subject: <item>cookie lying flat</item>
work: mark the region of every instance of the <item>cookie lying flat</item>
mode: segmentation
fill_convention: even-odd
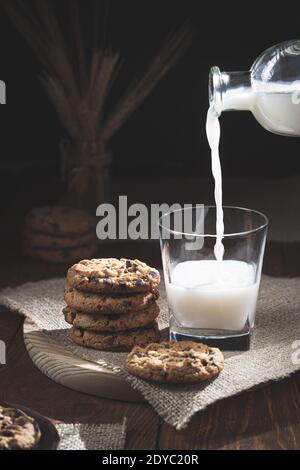
[[[38,425],[34,419],[28,416],[20,410],[12,408],[8,408],[0,406],[0,450],[29,450],[34,448],[38,443],[41,437],[41,433]]]
[[[92,330],[98,332],[112,332],[129,330],[144,327],[152,323],[159,315],[159,309],[158,304],[154,303],[147,308],[141,311],[124,314],[92,315],[78,312],[70,307],[66,307],[63,311],[66,322],[80,328],[87,330]]]
[[[189,383],[207,380],[213,377],[223,370],[224,366],[224,359],[220,350],[216,348],[211,348],[201,343],[189,342],[164,342],[156,344],[149,344],[146,348],[136,347],[129,354],[124,365],[126,370],[136,376],[147,380],[164,383]]]
[[[158,286],[160,282],[160,275],[157,270],[138,260],[134,260],[109,258],[100,259],[84,260],[76,264],[69,269],[67,276],[68,283],[75,288],[86,292],[103,293],[121,293],[149,291]]]
[[[84,234],[88,232],[95,232],[96,222],[94,217],[87,213],[76,209],[66,207],[54,206],[47,206],[36,208],[30,211],[25,218],[25,225],[31,229],[43,233],[61,236],[75,235]]]
[[[96,241],[96,236],[91,232],[86,234],[70,237],[72,236],[64,236],[66,237],[52,235],[48,235],[43,233],[25,229],[24,234],[24,242],[28,245],[32,247],[39,248],[44,248],[48,249],[50,248],[61,249],[68,248],[66,249],[75,248],[82,246],[94,245]]]
[[[65,289],[64,298],[68,306],[75,310],[90,314],[125,314],[142,310],[146,308],[159,298],[159,293],[157,289],[153,289],[152,291],[132,294],[126,294],[122,295],[118,294],[96,294],[83,292],[76,289],[68,284]]]
[[[81,346],[94,349],[108,351],[130,351],[135,345],[144,346],[154,341],[158,341],[160,336],[156,322],[144,328],[139,328],[125,332],[111,333],[100,333],[89,331],[74,327],[69,331],[69,335],[73,342]]]
[[[28,246],[24,246],[24,252],[31,256],[50,263],[70,263],[74,262],[74,260],[87,257],[94,256],[97,251],[97,244],[85,246],[80,247],[67,249],[68,248],[60,249],[56,249],[36,248]]]

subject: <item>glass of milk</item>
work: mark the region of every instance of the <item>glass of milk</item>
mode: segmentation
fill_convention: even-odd
[[[168,301],[170,320],[170,340],[185,340],[202,341],[208,344],[217,345],[226,349],[244,349],[249,347],[250,335],[254,322],[262,268],[268,221],[264,215],[256,211],[235,207],[223,207],[224,229],[222,240],[218,240],[216,222],[216,207],[199,205],[182,209],[163,215],[160,220],[160,234],[164,276]],[[217,244],[222,244],[222,255],[218,256]]]

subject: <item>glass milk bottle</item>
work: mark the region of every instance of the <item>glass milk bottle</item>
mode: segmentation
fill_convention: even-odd
[[[254,63],[249,72],[221,72],[218,67],[213,67],[210,72],[209,83],[209,89],[210,105],[219,117],[223,111],[242,110],[251,111],[258,122],[266,129],[274,133],[287,136],[300,136],[300,40],[290,40],[272,47],[263,52]]]

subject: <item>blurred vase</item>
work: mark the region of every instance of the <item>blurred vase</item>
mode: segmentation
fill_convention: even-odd
[[[62,164],[62,175],[63,181],[66,186],[65,196],[63,203],[69,206],[87,211],[95,214],[97,208],[101,203],[109,202],[110,198],[111,166],[111,157],[104,142],[93,143],[79,142],[72,142],[68,140],[64,140],[61,144]]]

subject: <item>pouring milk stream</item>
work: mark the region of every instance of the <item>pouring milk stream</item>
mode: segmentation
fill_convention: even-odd
[[[300,136],[300,41],[288,41],[266,50],[256,61],[249,72],[222,72],[216,67],[212,68],[210,74],[210,105],[207,115],[206,132],[211,151],[212,172],[215,184],[216,224],[216,241],[214,249],[215,260],[205,260],[181,262],[174,268],[168,288],[168,296],[176,319],[182,326],[190,328],[218,329],[241,331],[247,321],[252,325],[255,313],[259,279],[255,280],[255,273],[252,265],[241,261],[224,259],[224,247],[223,243],[224,229],[222,198],[222,174],[219,153],[220,128],[219,117],[223,111],[234,110],[250,110],[261,125],[274,133],[290,136]]]

